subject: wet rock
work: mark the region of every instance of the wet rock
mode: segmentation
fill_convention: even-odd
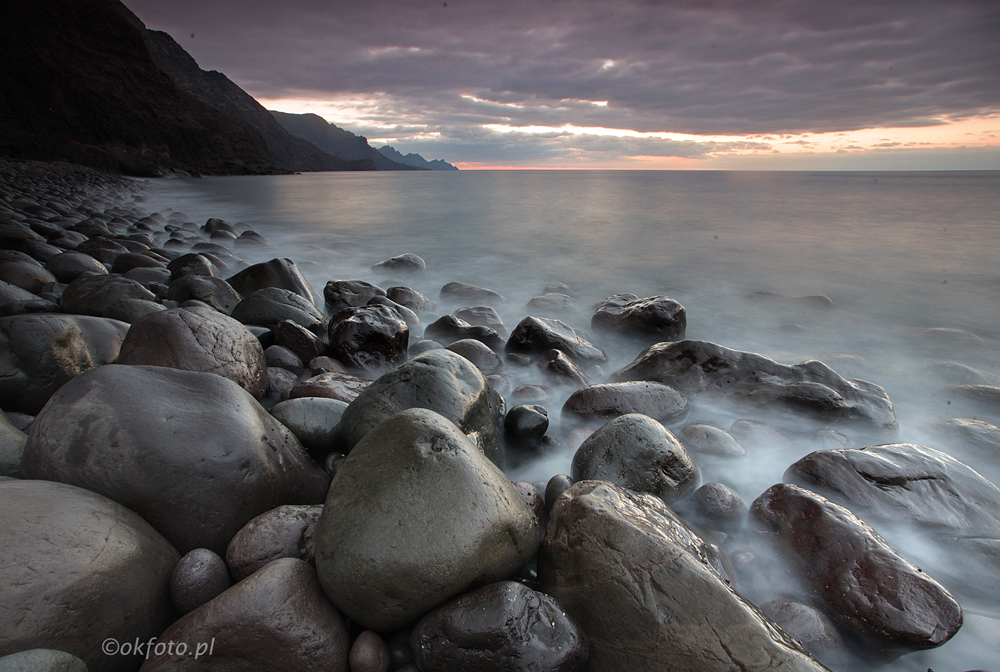
[[[1000,427],[980,420],[963,418],[956,418],[936,422],[931,429],[940,439],[946,452],[962,459],[996,483],[1000,474]]]
[[[816,451],[795,462],[785,473],[784,480],[809,488],[842,504],[866,520],[916,526],[926,531],[1000,537],[1000,489],[965,464],[940,451],[918,445],[901,443],[875,446],[858,449]]]
[[[388,646],[379,634],[371,630],[366,630],[359,634],[351,648],[349,659],[351,672],[386,672],[390,669],[391,655]]]
[[[6,410],[37,414],[46,402],[64,383],[90,369],[114,361],[117,357],[129,325],[125,323],[98,317],[50,314],[0,317],[0,407]]]
[[[365,306],[374,296],[386,296],[386,291],[373,284],[359,280],[334,280],[327,282],[323,293],[326,304],[331,314],[336,314],[345,309]]]
[[[499,305],[507,303],[505,297],[496,291],[460,282],[449,282],[443,286],[440,292],[440,300],[456,303],[495,305]]]
[[[552,349],[558,349],[575,361],[586,363],[604,362],[607,358],[605,352],[582,337],[568,325],[558,320],[546,318],[529,317],[523,319],[512,332],[506,346],[506,351],[527,354],[537,354]]]
[[[544,499],[538,488],[533,484],[519,481],[514,483],[528,505],[539,520],[544,522],[545,514],[545,506]]]
[[[25,443],[27,439],[26,433],[16,426],[6,414],[0,412],[0,477],[13,477],[17,475]]]
[[[760,609],[788,634],[801,644],[813,655],[828,665],[842,665],[846,659],[846,650],[844,641],[832,621],[821,612],[810,605],[799,601],[787,599],[777,599],[761,604]]]
[[[134,671],[140,659],[131,656],[107,655],[101,651],[101,642],[110,637],[120,642],[145,641],[156,636],[175,618],[169,591],[170,576],[180,557],[170,544],[134,512],[93,492],[60,483],[0,478],[0,507],[4,512],[4,523],[0,528],[0,545],[4,550],[4,560],[0,567],[0,611],[6,615],[0,633],[0,652],[11,653],[39,647],[65,651],[83,659],[92,672]]]
[[[166,264],[147,255],[130,252],[116,256],[113,262],[113,268],[115,272],[124,274],[133,269],[138,268],[164,268]]]
[[[22,458],[22,476],[65,482],[98,492],[136,511],[183,553],[199,546],[222,554],[233,535],[253,517],[280,504],[321,502],[329,482],[328,476],[312,461],[292,434],[266,412],[251,395],[230,380],[215,375],[158,367],[109,364],[89,371],[62,386],[36,418]]]
[[[543,406],[535,405],[518,405],[510,409],[505,416],[504,425],[504,442],[508,449],[520,451],[531,450],[539,443],[549,427],[549,421],[547,411]]]
[[[838,420],[856,422],[881,430],[893,430],[898,428],[891,401],[883,388],[865,381],[844,379],[824,364],[813,360],[789,366],[781,364],[759,354],[734,350],[704,341],[685,340],[651,345],[630,364],[611,376],[614,381],[649,380],[670,385],[684,394],[708,393],[734,397],[757,404],[776,405],[792,410],[810,413],[826,421]]]
[[[579,308],[579,302],[574,297],[559,293],[548,293],[533,298],[528,301],[526,306],[527,310],[537,313],[548,314],[562,314],[571,313]]]
[[[271,395],[276,394],[283,395],[295,388],[298,381],[298,376],[293,372],[277,367],[268,367],[266,373],[266,394]]]
[[[473,326],[482,326],[495,330],[501,339],[506,339],[508,335],[506,327],[496,310],[489,306],[474,306],[461,308],[454,311],[453,315],[463,321]]]
[[[83,275],[107,275],[108,271],[106,267],[90,255],[74,251],[67,251],[54,256],[48,259],[45,264],[45,268],[55,277],[56,281],[67,284]]]
[[[285,557],[271,563],[201,607],[183,617],[167,629],[158,639],[165,642],[212,643],[211,651],[196,658],[193,651],[179,652],[179,646],[172,652],[151,656],[141,667],[142,672],[231,670],[246,669],[298,672],[347,672],[350,638],[343,617],[324,595],[316,577],[315,568],[300,560]]]
[[[956,385],[991,385],[996,386],[1000,385],[1000,376],[956,362],[942,362],[928,367],[929,371],[951,384]]]
[[[408,353],[411,358],[428,351],[443,348],[442,344],[432,340],[421,339],[415,343],[409,348]]]
[[[302,397],[282,401],[271,408],[271,414],[291,431],[308,451],[321,451],[333,449],[336,439],[336,430],[340,419],[347,407],[347,402],[335,399],[315,397]]]
[[[243,232],[235,239],[234,244],[237,246],[249,245],[254,246],[266,246],[270,244],[262,234],[252,230],[247,230]]]
[[[228,283],[238,292],[245,297],[265,288],[277,288],[291,292],[302,298],[311,305],[316,306],[318,299],[318,295],[305,279],[292,260],[285,258],[276,258],[267,262],[251,265],[227,279]]]
[[[463,357],[444,349],[423,353],[377,379],[353,400],[341,418],[340,433],[348,452],[370,431],[384,420],[407,408],[426,408],[441,414],[472,438],[481,451],[495,464],[502,467],[504,458],[499,438],[504,414],[504,401],[489,384],[481,372]]]
[[[289,290],[278,288],[268,287],[256,291],[242,299],[232,310],[231,316],[244,324],[264,326],[273,328],[279,322],[287,319],[315,332],[322,328],[325,319],[322,313],[303,297]]]
[[[274,335],[275,343],[289,349],[304,362],[309,362],[322,355],[323,347],[315,335],[304,327],[290,320],[281,320],[274,326]]]
[[[302,372],[304,367],[302,360],[288,349],[278,345],[272,345],[264,350],[264,359],[268,368],[276,367],[285,369],[296,374]]]
[[[482,373],[489,375],[503,368],[503,362],[497,354],[483,343],[474,339],[461,339],[450,344],[445,348],[464,357],[474,364]]]
[[[108,306],[121,299],[131,298],[156,301],[156,296],[136,281],[117,275],[89,275],[79,277],[67,286],[61,298],[62,312],[96,316],[103,316]]]
[[[110,305],[105,312],[106,318],[115,320],[130,324],[151,313],[166,311],[166,306],[155,302],[138,299],[122,299]]]
[[[697,422],[687,424],[678,431],[678,437],[689,451],[700,454],[730,458],[736,458],[746,456],[746,451],[742,444],[735,437],[725,430],[708,423]]]
[[[176,280],[183,277],[193,276],[204,277],[215,277],[219,275],[218,270],[206,256],[196,253],[189,253],[180,256],[168,262],[167,267],[171,274],[171,280]]]
[[[554,503],[549,515],[549,528],[539,556],[539,589],[553,597],[584,633],[590,645],[590,669],[614,672],[650,672],[674,669],[726,672],[733,670],[790,670],[820,672],[825,669],[731,587],[721,552],[695,535],[657,497],[633,493],[611,483],[589,481],[575,484]]]
[[[418,668],[441,672],[463,672],[469,670],[484,672],[505,672],[511,670],[543,670],[555,672],[582,672],[587,669],[588,651],[585,639],[576,626],[552,598],[513,581],[506,581],[488,585],[455,598],[423,617],[412,631],[411,646]]]
[[[787,433],[762,421],[746,419],[740,419],[733,422],[728,432],[745,447],[751,449],[772,450],[776,448],[783,448],[789,446],[792,440]]]
[[[177,610],[182,614],[189,613],[219,595],[231,586],[230,574],[225,562],[219,555],[207,549],[199,548],[186,553],[180,560],[171,575],[170,592],[172,601]]]
[[[385,260],[372,266],[371,270],[375,272],[381,272],[393,274],[414,275],[422,275],[426,274],[426,264],[424,260],[415,254],[409,253],[405,253]]]
[[[687,414],[688,410],[687,400],[676,390],[668,386],[652,382],[636,381],[621,383],[611,383],[592,385],[576,391],[567,399],[562,409],[562,414],[592,418],[607,419],[629,413],[641,413],[661,422],[671,422]]]
[[[387,633],[408,626],[425,613],[471,586],[507,579],[536,553],[540,539],[539,523],[513,484],[458,428],[441,415],[425,409],[411,408],[394,415],[373,429],[351,451],[331,485],[317,531],[315,560],[322,585],[337,607],[363,627]]]
[[[122,345],[117,363],[122,364],[168,367],[188,371],[211,373],[230,379],[259,400],[263,395],[266,387],[266,368],[263,349],[256,337],[237,321],[215,311],[202,310],[198,311],[179,308],[155,312],[141,318],[132,324]]]
[[[696,516],[700,522],[711,529],[720,530],[727,533],[735,533],[744,527],[748,511],[748,506],[736,492],[724,484],[712,482],[701,486],[693,494],[691,504]]]
[[[813,437],[816,443],[823,449],[852,449],[857,447],[854,439],[838,431],[828,428],[821,428],[814,433]]]
[[[574,482],[570,476],[565,474],[558,474],[551,477],[546,485],[544,495],[546,514],[550,511],[552,506],[559,496],[571,487]]]
[[[76,249],[77,251],[88,254],[92,256],[103,264],[112,265],[115,258],[119,255],[128,252],[127,248],[111,240],[95,237],[92,238],[79,244]]]
[[[220,278],[201,275],[185,275],[170,282],[167,299],[181,303],[193,299],[201,301],[209,305],[223,314],[230,315],[241,299],[240,295],[224,280]]]
[[[511,399],[518,403],[542,402],[543,403],[551,399],[554,393],[552,389],[545,386],[535,385],[522,385],[514,389],[511,394]]]
[[[505,376],[497,374],[491,374],[486,376],[487,380],[500,395],[505,397],[509,393],[511,392],[511,385],[509,379]]]
[[[331,371],[313,377],[301,382],[289,390],[288,399],[312,397],[319,397],[337,400],[350,403],[370,385],[371,381],[346,373]]]
[[[319,505],[282,505],[255,517],[236,533],[227,547],[225,564],[236,581],[242,581],[272,561],[282,558],[295,558],[313,564],[315,560],[315,537],[316,527],[323,507]]]
[[[0,657],[0,672],[89,672],[86,663],[81,659],[69,653],[52,649],[31,649]]]
[[[414,311],[418,312],[432,308],[433,304],[428,297],[416,290],[405,286],[394,286],[386,290],[386,295],[389,299]]]
[[[657,296],[641,298],[633,294],[616,294],[606,299],[599,304],[591,321],[591,328],[595,330],[619,334],[631,337],[653,339],[657,341],[676,341],[684,338],[686,329],[686,310],[680,303],[666,296]]]
[[[993,413],[1000,411],[1000,386],[990,385],[960,385],[950,387],[946,389],[946,394],[955,397],[971,401],[979,405],[979,407]]]
[[[421,323],[420,319],[416,313],[408,308],[391,300],[385,296],[376,296],[369,299],[368,306],[380,305],[391,309],[397,313],[405,322],[409,330],[413,333],[419,333],[421,327]]]
[[[348,366],[365,372],[376,373],[403,362],[407,356],[409,329],[398,312],[385,306],[374,305],[346,309],[332,316],[329,325],[329,353]]]
[[[642,414],[625,414],[605,424],[584,441],[574,456],[572,463],[572,476],[574,480],[606,480],[635,491],[656,495],[668,504],[687,497],[698,487],[700,478],[698,468],[679,441],[656,420]]]
[[[232,224],[224,220],[217,218],[209,218],[201,228],[202,231],[210,236],[218,232],[223,232],[228,233],[235,238],[239,233],[238,229]]]
[[[37,301],[39,297],[28,291],[6,282],[0,281],[0,306],[4,306],[11,303]]]
[[[899,555],[872,529],[848,510],[796,485],[780,484],[773,486],[752,503],[749,519],[762,536],[767,537],[809,592],[812,601],[844,631],[849,632],[874,654],[889,660],[909,651],[941,646],[957,632],[962,623],[962,611],[957,602],[941,585]]]
[[[480,325],[473,325],[453,315],[445,315],[427,326],[424,331],[424,338],[436,341],[446,345],[459,340],[472,339],[480,341],[495,352],[502,352],[504,345],[504,341],[494,329]]]
[[[583,386],[589,386],[593,384],[592,379],[569,357],[561,351],[556,349],[552,349],[543,353],[539,365],[542,371],[556,384],[561,384],[576,388]]]

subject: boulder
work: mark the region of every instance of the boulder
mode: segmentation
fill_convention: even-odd
[[[392,663],[392,655],[386,642],[379,634],[371,630],[365,630],[359,634],[352,645],[349,657],[349,665],[352,672],[388,672]]]
[[[349,367],[370,373],[379,373],[406,360],[409,335],[409,328],[398,312],[391,308],[379,304],[345,309],[332,316],[329,323],[329,353]]]
[[[487,306],[473,306],[456,309],[452,314],[461,320],[473,326],[482,326],[495,330],[501,339],[506,339],[508,335],[506,327],[498,313],[493,307]]]
[[[415,254],[409,253],[405,253],[385,260],[376,264],[371,267],[371,271],[394,274],[415,275],[421,275],[426,274],[426,264],[424,260]]]
[[[61,307],[64,313],[68,313],[97,316],[103,316],[108,306],[121,299],[131,298],[155,301],[157,297],[140,283],[120,275],[84,275],[69,283],[61,297]]]
[[[242,298],[224,279],[203,275],[195,275],[191,274],[176,278],[170,283],[167,298],[180,304],[191,299],[202,301],[222,313],[229,315]]]
[[[686,310],[680,303],[666,296],[657,296],[641,298],[633,294],[616,294],[606,299],[599,304],[591,321],[591,329],[637,338],[652,339],[656,341],[676,341],[684,338],[686,329]]]
[[[439,298],[443,301],[448,301],[453,303],[499,305],[507,303],[505,297],[496,291],[460,282],[449,282],[442,287]]]
[[[13,477],[17,475],[27,436],[25,432],[13,423],[6,413],[0,412],[0,477]]]
[[[792,410],[810,413],[825,421],[856,422],[874,429],[890,431],[898,428],[891,401],[883,388],[865,381],[844,379],[823,363],[813,360],[793,365],[785,365],[759,354],[734,350],[705,341],[685,340],[655,344],[647,348],[630,364],[613,374],[613,381],[649,380],[669,385],[684,394],[707,393],[729,396],[762,405],[776,405]]]
[[[290,320],[283,320],[275,324],[274,331],[274,339],[275,343],[287,348],[297,355],[304,362],[309,362],[322,355],[325,346],[318,340],[317,336],[302,326]]]
[[[276,258],[266,262],[252,265],[228,278],[227,282],[240,294],[245,297],[265,288],[276,288],[292,292],[303,298],[311,305],[315,306],[318,300],[318,296],[315,291],[305,279],[292,260],[285,258]]]
[[[323,292],[326,304],[331,314],[336,314],[345,309],[365,306],[374,296],[386,296],[386,291],[373,284],[359,280],[333,280],[327,282]]]
[[[541,357],[538,363],[539,369],[555,384],[560,384],[576,388],[594,385],[592,379],[568,356],[558,349],[552,349],[542,353]]]
[[[503,368],[503,362],[496,353],[479,340],[473,339],[462,339],[451,343],[445,348],[466,358],[486,375],[492,374]]]
[[[562,414],[590,418],[606,419],[629,413],[640,413],[651,417],[660,422],[671,422],[687,414],[688,410],[688,402],[681,394],[671,387],[659,383],[642,381],[598,384],[580,389],[571,394],[563,406]]]
[[[86,663],[78,657],[65,652],[52,649],[31,649],[0,657],[0,672],[89,672]]]
[[[526,308],[533,313],[552,314],[564,314],[573,313],[579,306],[578,301],[573,297],[560,293],[550,292],[531,299],[527,302]]]
[[[582,337],[571,327],[560,320],[530,316],[523,319],[512,332],[505,347],[507,352],[530,354],[539,354],[551,349],[559,350],[576,362],[587,363],[597,363],[606,361],[607,357],[605,352]]]
[[[0,656],[29,649],[48,648],[68,652],[84,660],[91,672],[134,671],[142,658],[125,655],[106,655],[100,648],[109,637],[120,643],[142,641],[158,636],[176,616],[170,600],[169,586],[171,574],[179,558],[177,551],[145,521],[129,509],[93,492],[65,484],[43,481],[0,479],[0,507],[4,512],[4,523],[0,528],[0,546],[4,554],[0,569],[0,613],[4,614],[0,637]]]
[[[416,290],[405,286],[390,287],[386,291],[386,296],[391,300],[412,310],[417,312],[432,308],[433,304],[428,297]]]
[[[820,611],[808,604],[793,599],[775,599],[760,605],[760,609],[787,633],[793,637],[813,655],[827,664],[841,667],[846,661],[846,650],[844,641],[833,622]]]
[[[158,643],[177,642],[173,650],[157,647],[141,667],[141,672],[203,672],[217,671],[348,672],[348,657],[351,641],[344,618],[324,595],[312,566],[300,560],[284,557],[269,564],[250,577],[238,583],[208,603],[184,616],[162,633]],[[205,649],[197,656],[199,644]],[[180,643],[188,645],[182,652]]]
[[[684,425],[678,433],[678,437],[686,448],[691,452],[714,456],[729,458],[736,458],[746,456],[746,451],[742,444],[735,437],[725,430],[708,423],[698,422]]]
[[[341,417],[348,406],[347,402],[335,399],[315,397],[304,397],[288,399],[277,404],[271,408],[271,415],[288,428],[306,449],[312,451],[332,450],[336,439],[336,430]]]
[[[677,439],[656,420],[642,414],[626,414],[608,422],[588,437],[574,455],[572,463],[572,476],[574,480],[606,480],[635,491],[656,495],[668,504],[685,498],[699,486],[700,476],[697,466]]]
[[[130,252],[116,255],[113,262],[113,271],[124,274],[133,269],[138,268],[165,268],[166,264],[145,254]]]
[[[496,330],[487,326],[471,324],[454,315],[445,315],[424,328],[424,339],[436,341],[446,345],[459,340],[472,339],[480,341],[495,352],[502,352],[505,343]]]
[[[808,454],[789,467],[784,476],[786,481],[811,489],[847,507],[860,517],[873,523],[890,523],[918,527],[921,531],[972,536],[1000,537],[1000,489],[968,466],[940,451],[913,444],[900,443],[874,446],[858,449],[821,450]]]
[[[551,672],[583,672],[587,670],[588,648],[582,633],[552,598],[513,581],[504,581],[488,585],[455,598],[426,615],[414,627],[411,637],[411,646],[418,668],[438,672],[507,672],[515,670],[535,670]]]
[[[105,317],[111,319],[131,324],[137,321],[141,318],[151,313],[164,311],[167,308],[162,304],[150,301],[139,299],[122,299],[115,302],[108,307],[105,312]]]
[[[371,381],[346,373],[334,371],[329,371],[305,380],[291,388],[287,394],[288,399],[315,397],[321,397],[350,403],[371,385]]]
[[[105,266],[90,255],[74,251],[67,251],[54,256],[47,260],[45,266],[52,274],[58,282],[68,284],[85,274],[94,275],[107,275],[108,271]]]
[[[38,296],[28,291],[4,281],[0,281],[0,306],[4,306],[14,303],[25,303],[39,300]]]
[[[219,555],[207,549],[197,548],[184,555],[179,561],[172,574],[170,588],[172,603],[181,614],[189,613],[219,595],[231,586],[230,574],[225,562]]]
[[[412,624],[425,613],[468,588],[509,578],[535,555],[540,539],[539,522],[512,482],[451,421],[432,411],[413,407],[392,416],[368,433],[347,456],[330,488],[316,536],[316,564],[322,585],[337,607],[362,627],[390,633]]]
[[[736,533],[744,527],[748,512],[748,507],[739,494],[724,484],[712,482],[701,486],[694,493],[691,500],[691,504],[698,522],[711,529],[719,530],[728,533]]]
[[[304,369],[304,364],[301,359],[290,350],[280,345],[272,345],[263,350],[264,359],[268,369],[275,368],[282,368],[296,374],[301,373]]]
[[[246,524],[232,539],[227,547],[225,563],[236,581],[242,581],[269,563],[280,558],[294,558],[315,564],[315,537],[316,529],[323,507],[319,505],[282,505],[257,516]]]
[[[346,450],[350,450],[369,432],[383,421],[407,408],[423,408],[433,410],[457,425],[495,465],[502,467],[505,460],[500,439],[505,408],[503,399],[495,391],[481,372],[463,357],[447,350],[439,349],[421,354],[380,377],[359,394],[350,404],[341,418],[340,431]]]
[[[322,313],[307,299],[289,290],[271,287],[267,287],[256,291],[242,299],[233,309],[231,314],[233,318],[247,325],[257,325],[272,328],[279,322],[287,319],[295,322],[317,333],[321,328],[325,319]]]
[[[129,325],[115,320],[81,315],[31,314],[0,318],[0,407],[6,410],[37,414],[52,395],[66,382],[90,369],[113,361],[117,358]]]
[[[761,535],[769,540],[808,592],[812,601],[845,632],[849,633],[874,655],[889,661],[909,651],[941,646],[955,635],[962,623],[962,610],[952,596],[937,582],[898,554],[869,526],[848,510],[814,493],[797,486],[783,483],[772,486],[753,502],[750,509],[750,523]]]
[[[529,450],[537,446],[549,427],[549,419],[546,409],[539,405],[519,405],[511,408],[507,413],[504,420],[504,430],[503,434],[506,447],[510,450]]]
[[[230,379],[258,399],[263,396],[266,386],[266,368],[263,349],[255,336],[237,321],[215,311],[178,308],[151,313],[133,323],[121,347],[117,364],[158,366],[191,371],[211,373]]]
[[[584,633],[590,645],[590,669],[605,672],[660,672],[664,670],[695,670],[706,672],[820,671],[827,670],[731,587],[724,558],[718,549],[699,538],[657,497],[632,492],[608,482],[585,481],[574,484],[553,503],[548,519],[548,530],[539,555],[539,589],[553,597]]]
[[[34,261],[10,261],[0,263],[0,280],[21,288],[34,294],[38,294],[45,285],[57,281],[56,277],[49,271]]]
[[[170,261],[166,268],[171,272],[171,280],[176,280],[181,278],[190,276],[209,277],[214,277],[219,275],[218,270],[206,256],[196,253],[188,253],[180,256]]]
[[[368,302],[367,306],[381,305],[391,309],[397,313],[404,320],[411,332],[418,333],[421,329],[421,322],[419,316],[412,310],[384,296],[374,296]]]
[[[222,555],[231,537],[252,518],[280,504],[315,504],[323,500],[330,478],[310,459],[294,436],[268,414],[248,392],[224,377],[169,368],[112,364],[99,367],[70,381],[57,392],[35,420],[21,461],[22,476],[64,482],[97,491],[137,512],[183,553],[201,546]]]

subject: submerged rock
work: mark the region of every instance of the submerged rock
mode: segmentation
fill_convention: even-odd
[[[737,438],[725,430],[708,423],[697,422],[684,425],[678,433],[678,437],[689,451],[706,455],[730,458],[738,458],[746,455],[746,450]]]
[[[322,585],[336,606],[361,626],[382,632],[391,632],[410,625],[425,613],[469,587],[506,579],[536,553],[540,539],[539,522],[511,481],[451,422],[433,411],[412,407],[388,418],[365,436],[348,455],[330,488],[316,534],[316,563]]]
[[[467,304],[476,304],[499,305],[507,303],[505,297],[496,291],[460,282],[449,282],[443,286],[440,292],[440,300],[445,301],[459,302]]]
[[[488,326],[471,324],[454,315],[445,315],[424,328],[424,339],[433,340],[445,345],[461,340],[473,339],[481,342],[495,352],[502,352],[505,343],[496,330]]]
[[[371,267],[371,271],[410,275],[421,275],[426,274],[426,264],[424,260],[416,254],[410,253],[405,253],[385,260],[375,264]]]
[[[573,415],[585,417],[610,418],[629,413],[640,413],[651,417],[661,422],[669,422],[685,415],[688,411],[688,401],[678,392],[669,386],[654,382],[637,381],[633,382],[596,384],[580,389],[569,396],[562,409],[563,415]]]
[[[684,338],[686,329],[686,310],[680,303],[666,296],[657,296],[641,298],[633,294],[617,294],[606,299],[599,304],[591,321],[591,329],[640,338],[652,338],[658,341],[676,341]]]
[[[599,347],[589,342],[567,324],[559,320],[547,318],[529,317],[523,319],[512,332],[505,347],[507,352],[527,354],[539,354],[551,349],[559,350],[575,361],[585,363],[597,363],[607,361],[606,353]]]
[[[683,393],[707,393],[731,396],[757,404],[774,404],[793,410],[810,413],[825,421],[852,421],[885,431],[898,429],[891,401],[883,388],[865,381],[844,379],[823,363],[813,360],[793,365],[785,365],[759,354],[734,350],[705,341],[686,340],[651,345],[630,364],[612,375],[615,381],[650,380],[670,385]]]
[[[228,278],[227,282],[241,295],[246,297],[261,289],[268,288],[278,288],[295,293],[313,305],[317,303],[317,294],[302,275],[292,260],[285,258],[277,258],[250,266]]]
[[[380,304],[346,309],[334,315],[329,322],[329,351],[331,355],[352,368],[371,373],[379,373],[406,360],[409,335],[409,328],[398,311]]]
[[[727,672],[731,670],[819,672],[826,669],[731,587],[720,551],[696,536],[659,498],[630,492],[608,482],[586,481],[575,484],[556,500],[548,516],[548,531],[539,556],[539,589],[552,596],[583,631],[590,644],[590,669],[605,672],[659,672],[670,669]]]

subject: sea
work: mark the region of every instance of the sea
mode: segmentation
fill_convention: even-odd
[[[386,287],[403,283],[422,292],[437,304],[421,318],[425,324],[457,307],[438,299],[444,283],[458,280],[498,291],[508,300],[496,308],[509,330],[530,313],[525,304],[552,283],[563,283],[578,304],[553,316],[588,334],[595,304],[612,294],[667,295],[686,306],[687,337],[756,352],[788,364],[817,358],[850,379],[864,379],[886,388],[900,424],[898,433],[879,437],[850,435],[856,446],[908,441],[947,452],[1000,484],[1000,453],[972,452],[934,431],[934,423],[959,417],[1000,424],[1000,405],[976,405],[948,389],[963,382],[1000,385],[1000,171],[896,172],[589,171],[410,171],[402,172],[331,172],[288,175],[148,180],[146,208],[164,213],[179,212],[198,225],[215,216],[264,235],[272,245],[238,253],[248,261],[290,257],[318,291],[332,279],[361,279]],[[940,649],[909,654],[879,669],[921,672],[1000,669],[1000,601],[962,599],[966,623],[956,637]],[[812,427],[787,417],[770,418],[793,437],[785,446],[752,448],[741,460],[698,460],[703,482],[720,481],[735,489],[748,504],[781,477],[791,462],[826,445],[811,439]],[[543,482],[556,473],[568,473],[575,446],[559,410],[571,390],[556,388],[547,406],[551,433],[562,445],[508,473],[515,480]],[[737,419],[759,419],[754,409],[697,401],[683,422],[705,421],[727,429]],[[950,562],[927,550],[917,534],[877,528],[899,552],[928,568]],[[426,277],[399,279],[371,269],[375,263],[405,252],[419,255],[428,264]],[[642,345],[594,337],[609,353],[605,376],[634,360]],[[982,577],[998,592],[1000,561],[994,560],[992,575]],[[537,381],[513,369],[508,375],[513,386]]]

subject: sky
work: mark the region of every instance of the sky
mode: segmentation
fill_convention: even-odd
[[[380,146],[446,160],[461,168],[852,170],[1000,170],[1000,2],[993,0],[433,0],[123,0],[148,27],[170,33],[206,70],[220,70],[269,109],[315,114]]]

